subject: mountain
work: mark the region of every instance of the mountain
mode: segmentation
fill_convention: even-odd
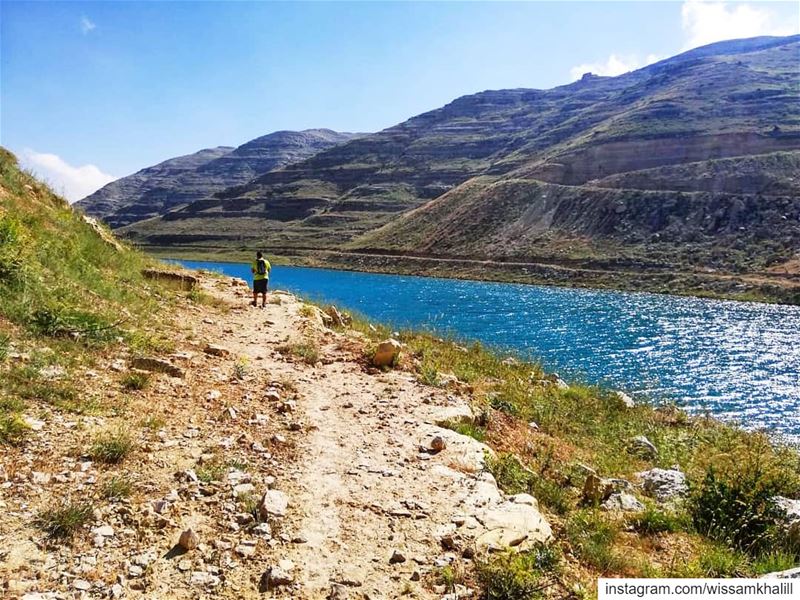
[[[144,245],[205,251],[259,245],[277,253],[292,254],[323,250],[501,261],[569,261],[572,269],[632,264],[667,270],[722,269],[738,272],[762,269],[792,258],[800,246],[797,200],[800,135],[800,79],[797,68],[800,53],[800,36],[755,38],[711,44],[617,77],[584,76],[580,81],[548,90],[520,89],[489,91],[471,95],[387,129],[332,148],[156,218],[125,228],[121,233]]]
[[[222,147],[202,150],[193,154],[171,159],[110,183],[77,203],[88,214],[101,218],[115,228],[166,213],[178,206],[196,201],[228,187],[245,183],[256,176],[306,158],[320,151],[354,138],[355,134],[335,132],[327,129],[310,129],[303,131],[278,131],[252,140],[236,148]]]

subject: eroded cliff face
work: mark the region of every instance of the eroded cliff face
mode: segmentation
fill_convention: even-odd
[[[320,151],[353,138],[355,134],[335,132],[327,129],[312,129],[304,131],[280,131],[256,138],[236,148],[224,147],[202,150],[194,154],[168,160],[111,183],[76,204],[89,214],[101,218],[115,228],[165,214],[176,207],[200,200],[228,187],[242,184],[263,173],[306,158]]]

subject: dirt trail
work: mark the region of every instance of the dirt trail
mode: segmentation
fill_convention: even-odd
[[[133,369],[131,355],[109,355],[83,374],[83,394],[110,408],[98,416],[81,416],[57,410],[43,402],[30,407],[29,417],[38,424],[23,447],[4,449],[0,469],[0,567],[1,592],[10,598],[247,598],[279,596],[302,598],[418,598],[465,597],[466,589],[446,590],[436,584],[436,571],[447,565],[466,570],[475,551],[505,546],[525,547],[552,535],[532,497],[504,498],[483,466],[485,445],[436,424],[472,419],[466,396],[421,384],[409,370],[374,370],[365,358],[368,342],[356,332],[325,327],[321,312],[289,294],[274,292],[266,308],[250,308],[248,288],[229,279],[201,278],[202,289],[226,304],[222,309],[188,303],[175,308],[176,325],[166,326],[176,346],[172,355],[159,357],[182,370],[181,378],[153,372],[151,386],[140,392],[120,390],[120,378]],[[71,541],[49,541],[35,525],[36,515],[68,498],[92,502],[93,516]],[[134,451],[119,464],[106,465],[91,461],[91,444],[98,434],[122,427],[133,435]],[[133,493],[129,498],[109,500],[102,490],[119,477],[132,481]],[[182,531],[191,526],[201,543],[185,553],[175,546]],[[285,511],[261,499],[267,491],[289,501]],[[445,442],[443,451],[425,451],[437,435]],[[319,353],[315,362],[296,348],[302,343]]]

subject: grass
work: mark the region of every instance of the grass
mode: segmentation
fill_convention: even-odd
[[[458,433],[472,438],[478,441],[483,442],[486,436],[485,428],[473,423],[451,422],[443,423],[443,426]]]
[[[644,511],[634,515],[629,518],[628,522],[633,529],[637,532],[644,535],[654,535],[662,533],[676,533],[680,531],[687,531],[691,530],[691,522],[689,517],[685,512],[673,511],[666,509],[660,508],[652,503],[647,503]]]
[[[4,334],[0,334],[0,362],[4,361],[7,357],[11,346],[11,336]]]
[[[25,439],[30,429],[23,419],[16,414],[13,413],[9,414],[0,414],[0,445],[20,445]]]
[[[122,388],[128,390],[143,390],[150,384],[150,374],[139,372],[132,372],[123,376],[120,381]]]
[[[121,462],[135,449],[135,442],[129,433],[124,430],[116,430],[102,433],[96,437],[89,450],[89,456],[95,461],[108,464],[116,464]]]
[[[568,520],[565,527],[567,540],[575,555],[579,557],[583,562],[604,574],[621,572],[628,568],[628,564],[624,556],[616,547],[616,543],[620,534],[620,525],[611,517],[593,509],[584,509],[573,513]]]
[[[35,521],[36,526],[47,534],[49,538],[66,539],[71,538],[82,528],[91,521],[93,514],[93,508],[91,504],[84,502],[75,502],[69,501],[58,508],[45,510],[39,513]]]
[[[517,553],[513,552],[502,554],[485,559],[481,559],[476,562],[476,575],[483,591],[483,597],[487,600],[529,600],[544,597],[543,591],[547,586],[543,584],[543,575],[556,570],[561,560],[556,549],[549,546],[542,546],[529,552]]]
[[[118,500],[130,497],[133,491],[133,484],[129,478],[114,476],[103,485],[102,493],[103,497],[109,500]]]
[[[303,339],[280,347],[279,346],[278,351],[295,357],[299,359],[303,362],[309,365],[314,365],[320,360],[320,349],[318,341],[311,337],[307,337]]]

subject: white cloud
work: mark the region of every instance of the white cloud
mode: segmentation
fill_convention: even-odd
[[[774,12],[765,7],[746,3],[702,0],[684,0],[681,9],[683,40],[682,51],[723,40],[753,37],[765,35],[780,36],[791,35],[800,32],[800,23],[795,22],[791,24],[779,21]],[[597,75],[614,76],[649,65],[663,58],[651,54],[642,59],[635,55],[623,56],[613,52],[605,62],[585,63],[570,68],[571,81],[577,80],[585,73],[590,72]]]
[[[85,35],[92,31],[96,28],[96,24],[87,17],[83,15],[80,20],[80,27],[83,34]]]
[[[39,177],[49,183],[54,190],[71,202],[81,199],[117,178],[101,171],[97,166],[90,164],[77,167],[71,165],[56,154],[40,153],[30,149],[24,149],[20,157],[22,165],[32,171]]]
[[[579,80],[584,73],[592,73],[596,75],[607,76],[616,76],[634,70],[638,69],[658,61],[662,58],[652,54],[650,54],[643,58],[634,55],[624,56],[620,56],[616,54],[611,54],[605,62],[580,64],[570,69],[571,80]]]
[[[780,36],[790,35],[800,30],[800,24],[779,23],[775,14],[767,8],[744,3],[732,3],[716,1],[686,0],[682,6],[681,12],[684,41],[683,49],[686,50],[718,41],[767,35]]]

